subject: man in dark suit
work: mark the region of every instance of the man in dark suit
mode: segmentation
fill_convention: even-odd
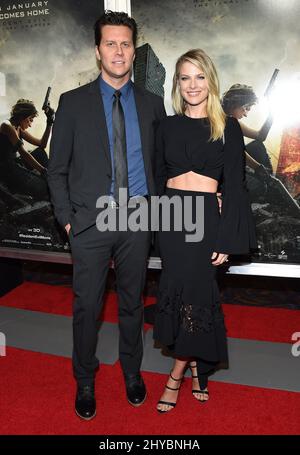
[[[155,191],[153,173],[155,124],[166,115],[162,99],[146,90],[139,88],[130,80],[137,36],[136,22],[125,13],[106,12],[95,24],[96,56],[100,63],[101,73],[96,81],[63,94],[60,99],[51,142],[48,181],[56,217],[69,236],[73,260],[73,288],[75,296],[73,310],[73,369],[77,384],[75,407],[77,415],[86,420],[93,418],[97,411],[94,391],[95,373],[100,361],[95,357],[97,341],[98,322],[110,259],[114,258],[119,304],[119,356],[125,380],[127,399],[134,407],[142,404],[146,397],[146,389],[140,372],[143,350],[143,311],[142,298],[151,233],[147,231],[114,230],[102,231],[98,230],[96,202],[100,196],[109,196],[109,207],[117,212],[120,208],[117,191],[121,188],[128,189],[128,217],[132,210],[131,203],[139,199],[145,202]]]

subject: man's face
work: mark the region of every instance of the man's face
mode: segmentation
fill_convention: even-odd
[[[121,25],[116,26],[114,25],[106,25],[102,27],[102,35],[100,45],[96,49],[96,57],[101,63],[101,68],[103,79],[122,79],[127,77],[129,79],[132,66],[135,55],[135,51],[132,36],[132,31],[129,27]]]

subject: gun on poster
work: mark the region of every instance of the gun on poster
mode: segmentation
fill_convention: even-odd
[[[55,116],[55,112],[53,108],[51,108],[49,99],[51,91],[51,87],[48,87],[45,98],[43,103],[42,110],[44,111],[47,118],[47,125],[52,125],[54,122]]]
[[[287,189],[281,181],[273,175],[269,175],[265,183],[266,183],[269,189],[275,194],[278,199],[283,205],[288,207],[293,215],[298,218],[300,215],[300,207],[291,195]],[[265,91],[264,96],[269,99],[275,84],[278,75],[280,70],[276,68],[273,73],[268,85]]]
[[[274,85],[275,83],[280,70],[276,68],[275,69],[270,80],[268,85],[265,91],[264,96],[267,98],[269,98],[274,87]]]

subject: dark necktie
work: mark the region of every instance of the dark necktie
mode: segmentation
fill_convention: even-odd
[[[120,100],[121,92],[116,90],[114,94],[114,98],[112,112],[113,138],[114,167],[114,198],[116,202],[119,202],[119,189],[124,188],[128,189],[128,174],[127,163],[126,142],[126,138],[125,123],[124,114]]]

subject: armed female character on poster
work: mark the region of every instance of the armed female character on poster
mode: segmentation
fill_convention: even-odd
[[[48,102],[44,109],[47,119],[46,128],[43,135],[40,139],[30,134],[27,130],[31,127],[34,120],[38,113],[36,108],[32,101],[24,99],[19,99],[16,104],[12,107],[10,119],[3,122],[0,126],[0,177],[1,183],[5,184],[12,193],[21,193],[28,194],[43,200],[49,198],[47,184],[44,178],[47,172],[48,157],[44,149],[47,145],[54,119],[54,111],[50,106]],[[26,151],[24,147],[24,141],[39,147],[32,152]],[[38,171],[39,175],[34,171]]]
[[[46,116],[47,120],[46,124],[46,128],[43,135],[41,139],[38,139],[32,136],[26,131],[24,132],[23,137],[26,141],[34,145],[38,145],[38,148],[29,153],[40,163],[40,164],[46,168],[48,167],[48,163],[49,159],[45,149],[47,145],[51,131],[52,126],[54,122],[55,115],[55,111],[51,108],[49,100],[51,89],[51,87],[48,87],[42,108]]]
[[[272,126],[273,122],[272,114],[270,113],[260,129],[257,130],[249,127],[241,121],[242,118],[246,118],[251,109],[258,101],[258,99],[252,87],[244,84],[234,84],[223,94],[222,101],[222,106],[226,114],[235,118],[239,121],[243,136],[254,140],[246,145],[246,162],[249,167],[253,169],[257,178],[259,179],[268,181],[269,175],[273,173],[273,169],[269,155],[263,143],[266,139]],[[266,92],[270,92],[279,70],[275,70],[271,79],[271,81]]]
[[[21,160],[31,169],[35,169],[42,173],[44,172],[48,165],[48,157],[45,151],[48,141],[54,119],[55,111],[51,108],[48,100],[50,91],[50,86],[47,91],[46,97],[43,105],[43,109],[47,118],[46,127],[42,137],[38,138],[32,135],[27,131],[32,125],[34,120],[38,113],[32,101],[23,99],[19,99],[16,104],[12,107],[11,115],[10,119],[2,123],[0,131],[8,137],[10,141],[19,153]],[[27,142],[38,147],[38,148],[31,152],[26,151],[23,146],[23,141]]]
[[[247,118],[248,114],[253,106],[258,102],[258,98],[255,93],[252,87],[244,84],[233,84],[223,95],[221,101],[223,110],[228,116],[236,118],[239,122],[243,136],[254,140],[245,146],[246,165],[254,171],[253,177],[247,173],[246,180],[248,186],[253,197],[254,192],[260,194],[264,192],[265,186],[271,184],[271,176],[273,172],[272,164],[269,155],[263,142],[266,140],[273,123],[273,117],[270,113],[259,130],[257,130],[249,127],[240,120],[244,118]],[[265,96],[269,97],[273,89],[279,70],[275,69],[265,92]],[[219,187],[218,198],[220,213],[222,205],[222,188]],[[260,183],[257,185],[258,180]]]

